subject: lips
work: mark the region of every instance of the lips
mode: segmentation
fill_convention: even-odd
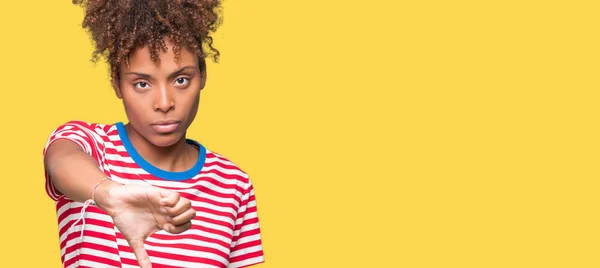
[[[158,121],[154,123],[151,125],[154,130],[159,133],[163,134],[170,133],[176,130],[180,123],[179,121],[171,120],[161,120],[163,121]]]

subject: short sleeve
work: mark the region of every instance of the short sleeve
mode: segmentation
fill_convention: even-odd
[[[45,156],[48,149],[51,144],[56,141],[62,139],[70,140],[80,146],[84,151],[92,156],[99,164],[102,163],[103,154],[100,152],[104,152],[104,143],[100,135],[95,130],[96,125],[80,121],[70,121],[61,125],[52,131],[43,149],[43,155]],[[57,190],[48,173],[45,167],[44,171],[46,191],[49,197],[55,201],[56,201],[65,196]]]
[[[243,194],[238,212],[233,235],[231,250],[229,257],[229,268],[247,267],[264,262],[264,258],[263,249],[255,196],[252,184],[248,182]]]

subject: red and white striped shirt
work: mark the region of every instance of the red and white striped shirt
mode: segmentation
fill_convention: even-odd
[[[161,230],[146,238],[145,247],[154,268],[167,267],[245,267],[264,262],[264,258],[256,204],[252,183],[246,173],[224,157],[207,149],[194,140],[188,139],[188,143],[195,145],[199,152],[198,162],[189,170],[182,172],[171,172],[159,169],[144,160],[135,150],[128,138],[122,123],[108,124],[96,124],[80,121],[70,121],[60,126],[51,133],[43,151],[44,156],[49,145],[59,139],[68,139],[78,144],[98,162],[99,166],[112,180],[125,184],[144,184],[175,191],[192,202],[192,206],[197,212],[190,229],[180,234],[171,234]],[[73,225],[81,216],[80,212],[84,204],[71,200],[58,191],[46,172],[46,193],[56,202],[61,258],[64,267],[139,267],[134,254],[123,236],[114,225],[111,218],[103,211],[94,206],[87,207],[84,214],[85,222],[82,241],[80,238],[83,221]]]

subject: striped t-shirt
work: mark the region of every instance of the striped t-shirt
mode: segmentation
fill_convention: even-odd
[[[155,233],[146,239],[145,247],[154,268],[167,267],[245,267],[264,262],[263,250],[253,186],[247,174],[223,156],[209,150],[196,141],[190,139],[186,140],[198,149],[199,155],[197,163],[191,169],[181,172],[173,172],[162,170],[145,161],[135,150],[128,138],[123,124],[119,122],[114,124],[96,124],[80,121],[70,121],[56,128],[51,134],[43,150],[44,154],[51,143],[59,139],[67,139],[76,143],[95,159],[105,174],[115,181],[125,184],[144,184],[175,191],[192,202],[192,206],[197,212],[190,229],[180,234],[171,234],[162,230]],[[75,223],[81,216],[80,212],[84,204],[71,200],[58,191],[46,172],[46,192],[56,204],[61,258],[64,267],[139,267],[133,251],[107,214],[93,205],[86,208],[84,215],[85,224],[81,241],[82,221]]]

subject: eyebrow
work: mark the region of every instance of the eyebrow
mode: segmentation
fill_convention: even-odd
[[[177,70],[169,75],[169,79],[173,78],[173,77],[178,75],[187,69],[193,69],[196,67],[190,66],[185,66]],[[127,75],[136,75],[143,78],[148,79],[151,77],[149,74],[147,74],[136,72],[128,72],[124,74]]]

